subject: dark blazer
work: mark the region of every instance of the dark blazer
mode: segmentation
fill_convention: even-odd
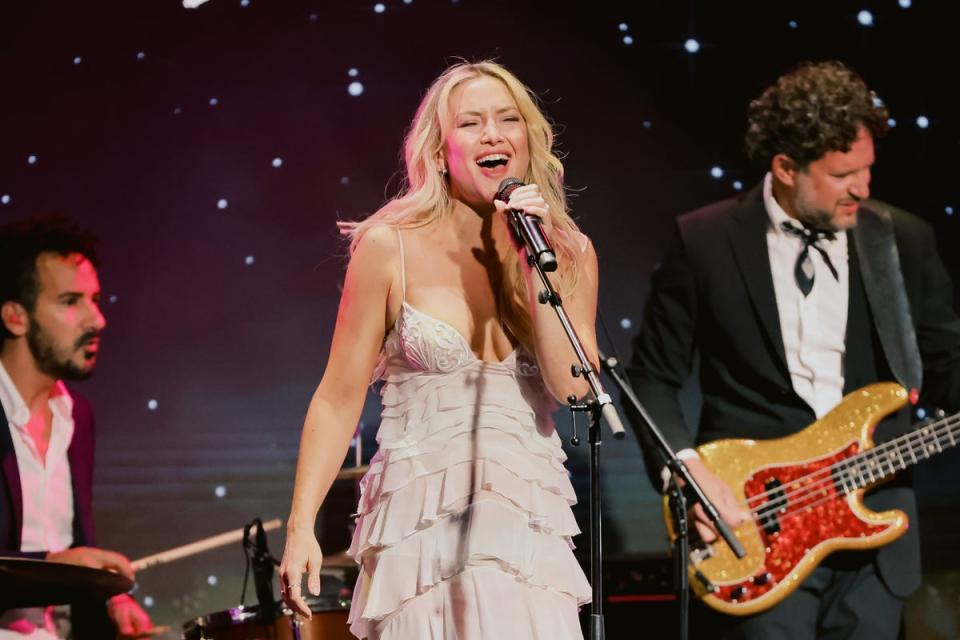
[[[721,438],[778,438],[800,430],[816,420],[814,411],[793,390],[784,349],[766,241],[768,217],[759,185],[739,199],[723,201],[677,218],[677,238],[656,270],[628,372],[638,396],[676,451]],[[914,216],[878,201],[864,202],[857,229],[848,232],[850,288],[845,364],[845,394],[875,381],[897,380],[909,387],[922,387],[922,401],[947,409],[960,405],[960,322],[953,308],[953,286],[939,257],[931,227]],[[896,595],[907,595],[920,585],[919,543],[916,526],[911,526],[907,534],[876,554],[881,576]],[[916,524],[915,502],[907,473],[872,493],[867,502],[874,509],[901,507]],[[698,433],[688,433],[677,396],[698,359],[702,404]],[[876,223],[886,219],[895,240],[900,274],[877,272],[876,259],[883,246]],[[908,411],[901,411],[878,430],[879,441],[904,430],[909,424]],[[662,467],[643,429],[637,431],[653,471]],[[897,318],[895,298],[902,300],[902,317]]]
[[[85,398],[71,390],[73,402],[74,433],[68,451],[74,500],[73,546],[93,546],[95,542],[92,497],[95,442],[95,422],[91,406]],[[0,499],[0,556],[44,558],[47,552],[24,552],[20,551],[23,519],[23,498],[16,455],[7,418],[0,406]],[[78,638],[99,638],[112,637],[115,632],[110,626],[102,603],[92,604],[76,604],[72,607],[74,636]]]

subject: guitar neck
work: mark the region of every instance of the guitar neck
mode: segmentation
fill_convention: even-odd
[[[852,456],[833,465],[831,470],[838,486],[847,493],[876,484],[888,476],[953,447],[960,442],[960,412],[924,424],[898,437]]]

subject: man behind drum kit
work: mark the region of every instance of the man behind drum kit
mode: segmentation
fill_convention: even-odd
[[[48,217],[0,225],[0,411],[0,556],[38,559],[115,571],[132,579],[134,573],[127,558],[117,553],[88,546],[94,544],[92,501],[94,422],[89,402],[65,386],[63,380],[84,380],[94,373],[101,335],[106,323],[99,307],[100,291],[92,236],[61,217]],[[108,638],[115,633],[104,616],[104,610],[121,636],[139,636],[153,628],[149,617],[128,594],[112,597],[104,607],[74,607],[72,637],[78,640]],[[52,607],[0,611],[0,640],[48,640],[60,637]]]

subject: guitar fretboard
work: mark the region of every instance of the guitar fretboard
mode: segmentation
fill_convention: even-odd
[[[838,488],[847,493],[872,485],[897,472],[954,446],[960,442],[960,412],[925,423],[898,437],[836,463],[830,469]]]

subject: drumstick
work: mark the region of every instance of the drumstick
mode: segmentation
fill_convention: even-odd
[[[139,571],[159,564],[163,564],[218,547],[242,540],[243,536],[243,528],[213,536],[135,560],[131,564],[134,571]],[[268,522],[263,523],[262,527],[265,532],[280,528],[281,524],[281,519],[275,519]]]

